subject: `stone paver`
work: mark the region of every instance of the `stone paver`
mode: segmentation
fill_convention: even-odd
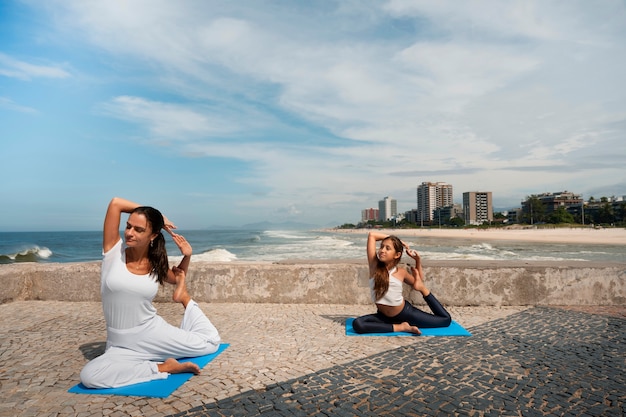
[[[0,305],[0,416],[139,416],[272,415],[276,416],[323,415],[590,415],[623,415],[626,410],[624,307],[601,315],[555,308],[493,307],[450,308],[453,318],[473,332],[473,337],[428,338],[424,337],[345,337],[344,321],[348,317],[372,312],[370,306],[332,305],[200,304],[231,347],[166,399],[71,394],[66,391],[77,382],[80,370],[86,361],[103,351],[105,333],[100,304],[28,301]],[[175,324],[182,316],[182,308],[174,303],[158,304],[159,313]]]
[[[602,317],[546,308],[536,308],[502,319],[474,327],[472,338],[423,338],[418,342],[271,386],[264,390],[246,393],[181,413],[176,416],[277,415],[411,416],[459,415],[476,416],[620,416],[626,414],[625,333],[623,319]]]

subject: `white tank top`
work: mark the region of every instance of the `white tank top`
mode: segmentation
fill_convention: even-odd
[[[389,273],[389,286],[387,291],[382,297],[377,300],[374,298],[376,297],[374,289],[374,278],[370,278],[369,283],[370,288],[371,298],[375,303],[380,304],[391,306],[401,306],[404,300],[403,295],[403,281],[400,280],[393,275],[397,271],[397,267],[394,267]]]
[[[157,293],[159,284],[154,274],[136,275],[127,270],[126,263],[125,243],[124,245],[121,238],[108,252],[104,253],[101,269],[101,296],[104,315],[107,326],[116,329],[129,329],[145,323],[156,315],[156,309],[151,302]]]

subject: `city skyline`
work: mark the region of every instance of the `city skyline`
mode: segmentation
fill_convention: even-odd
[[[616,194],[597,196],[590,196],[585,199],[582,194],[570,190],[548,191],[538,192],[529,194],[520,199],[520,204],[508,207],[497,207],[492,204],[493,198],[492,192],[487,190],[473,190],[471,191],[463,191],[462,194],[463,197],[460,203],[452,199],[452,205],[460,207],[464,207],[466,194],[486,194],[489,201],[488,206],[492,208],[492,214],[510,211],[521,210],[525,201],[529,198],[533,197],[550,196],[562,194],[572,194],[580,197],[584,202],[599,201],[605,198],[610,201],[626,201],[626,195],[614,195]],[[375,220],[371,218],[364,219],[365,213],[375,209],[378,214],[382,202],[387,199],[394,201],[395,205],[399,207],[397,200],[390,196],[386,196],[383,200],[379,200],[378,205],[379,208],[369,207],[361,209],[361,221]],[[397,208],[397,214],[406,215],[408,212],[418,210],[418,203],[415,201],[415,206],[405,209]],[[439,181],[426,181],[415,188],[419,189],[423,184],[442,184],[449,185],[452,189],[453,185]],[[444,204],[438,207],[446,207]]]

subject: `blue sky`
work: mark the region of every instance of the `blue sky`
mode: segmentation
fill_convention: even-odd
[[[108,200],[117,195],[159,208],[183,230],[264,221],[295,221],[325,226],[360,221],[360,212],[387,196],[397,199],[399,212],[416,208],[416,186],[425,180],[452,183],[457,203],[465,191],[492,191],[495,207],[515,207],[529,194],[567,190],[593,197],[626,195],[626,4],[622,1],[317,1],[313,2],[261,1],[14,1],[0,1],[0,124],[2,193],[0,208],[0,230],[99,230]]]

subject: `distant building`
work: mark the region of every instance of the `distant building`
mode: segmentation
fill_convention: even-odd
[[[573,192],[563,191],[564,192],[548,193],[544,193],[536,196],[541,202],[543,204],[547,214],[551,213],[555,211],[560,207],[563,206],[567,209],[567,208],[572,206],[579,207],[583,204],[583,200],[582,195],[571,193]]]
[[[463,193],[463,217],[466,225],[481,225],[487,222],[493,222],[492,192],[476,192],[467,192]]]
[[[456,217],[457,213],[456,207],[453,205],[447,205],[449,206],[440,207],[436,208],[433,213],[433,224],[439,224],[437,225],[445,224],[449,222],[451,218]]]
[[[607,223],[624,222],[626,219],[626,196],[620,196],[618,197],[613,196],[609,197],[603,197],[599,199],[590,198],[581,209],[582,224],[601,223]]]
[[[417,209],[412,209],[404,213],[404,216],[407,222],[412,223],[418,223],[418,214]]]
[[[507,219],[508,224],[509,223],[518,223],[522,217],[522,209],[520,208],[516,208],[508,210],[504,213]]]
[[[377,221],[379,217],[379,209],[372,208],[368,208],[361,211],[361,222],[366,223],[370,221]]]
[[[393,219],[397,216],[397,200],[393,199],[390,197],[385,197],[384,199],[379,201],[379,214],[378,219],[381,221],[385,221]]]
[[[401,222],[405,220],[405,214],[403,213],[399,213],[393,218],[391,219],[395,221],[396,222]]]
[[[559,207],[563,207],[569,212],[574,215],[582,215],[584,201],[581,195],[566,191],[560,192],[532,195],[524,201],[522,203],[522,216],[529,221],[530,224],[534,224],[536,218],[540,218],[548,216],[559,209]],[[541,204],[543,211],[542,213],[533,213],[533,207],[530,202],[532,200],[538,200]]]
[[[417,187],[417,213],[418,217],[417,222],[426,222],[431,223],[435,218],[435,210],[442,207],[453,206],[453,189],[452,185],[442,182],[424,182]]]

